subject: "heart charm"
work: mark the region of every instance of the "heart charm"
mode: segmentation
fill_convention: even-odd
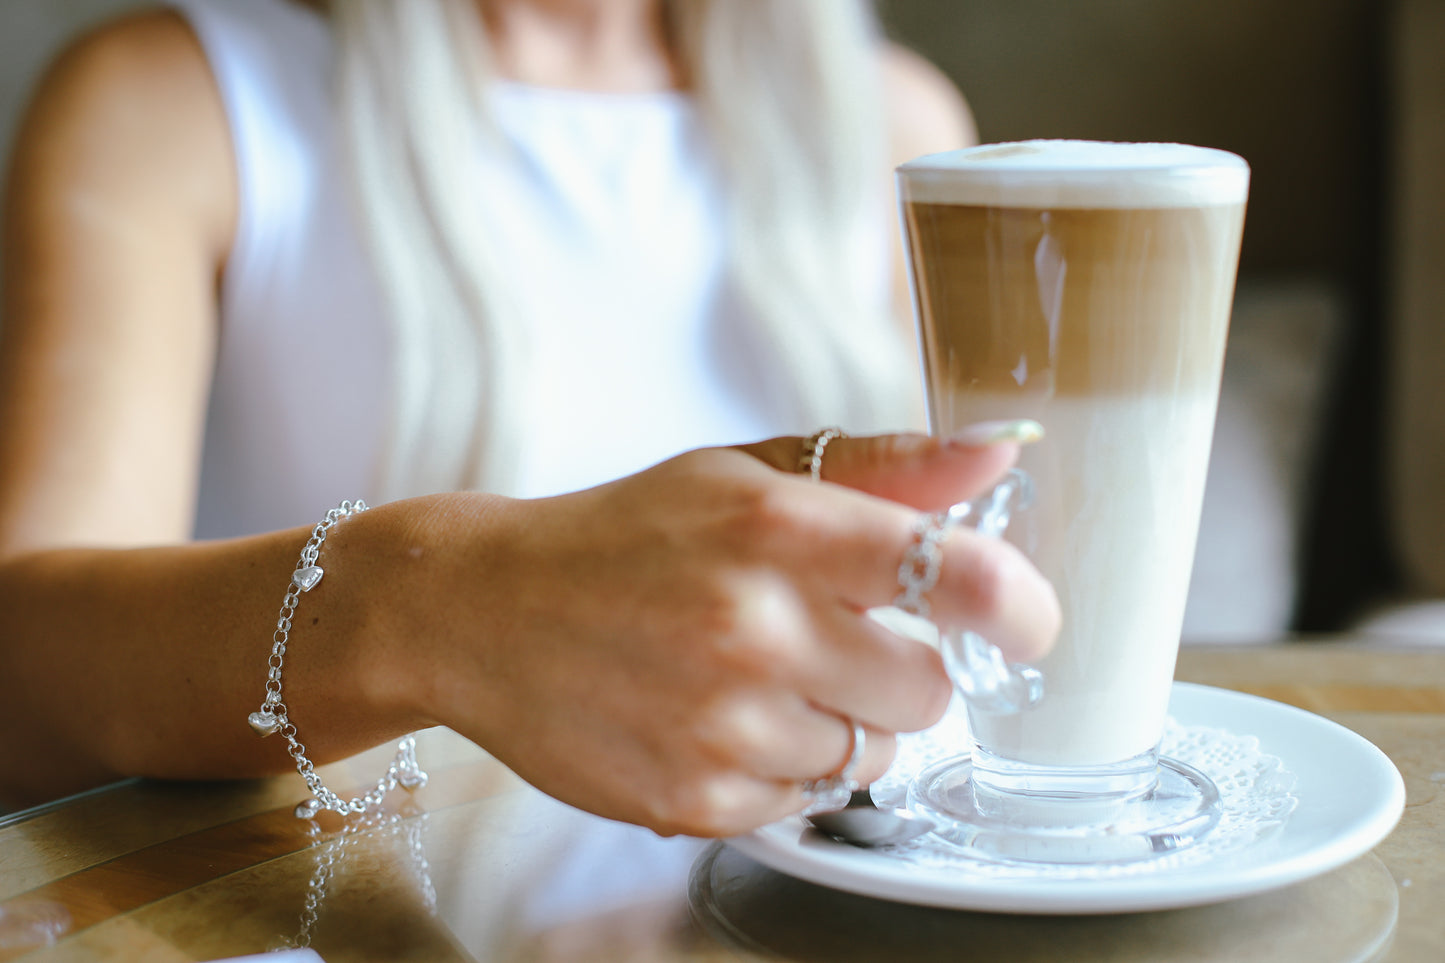
[[[296,570],[293,575],[293,583],[304,592],[309,592],[321,579],[324,573],[320,567],[313,565]]]
[[[268,736],[279,730],[281,724],[278,717],[269,712],[260,711],[251,713],[248,717],[248,722],[258,735],[263,737]]]

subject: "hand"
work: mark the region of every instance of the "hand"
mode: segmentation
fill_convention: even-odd
[[[867,750],[857,774],[865,783],[881,775],[892,760],[895,732],[923,729],[942,717],[952,689],[935,650],[892,633],[864,614],[897,596],[897,565],[910,542],[917,510],[937,510],[987,489],[1017,456],[1014,445],[969,448],[914,435],[835,440],[826,452],[824,485],[792,473],[801,442],[786,437],[743,448],[693,451],[621,481],[572,495],[523,503],[502,558],[479,560],[472,571],[485,573],[487,608],[475,621],[484,636],[452,649],[434,688],[438,718],[479,742],[534,785],[570,804],[667,833],[723,836],[747,831],[802,807],[801,781],[836,773],[848,753],[851,718],[867,726]],[[1058,627],[1058,605],[1049,586],[1020,553],[1001,541],[958,530],[946,543],[940,583],[930,595],[935,619],[980,631],[1014,660],[1034,659],[1047,650]]]

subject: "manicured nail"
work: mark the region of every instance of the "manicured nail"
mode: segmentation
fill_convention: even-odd
[[[1039,423],[1029,419],[1018,419],[1010,421],[993,421],[976,423],[968,426],[950,435],[948,441],[953,445],[968,447],[979,447],[1008,442],[1020,444],[1032,444],[1044,438],[1044,427]]]

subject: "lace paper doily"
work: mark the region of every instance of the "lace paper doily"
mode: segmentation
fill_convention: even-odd
[[[1217,825],[1194,846],[1155,858],[1126,863],[1094,865],[1012,864],[990,862],[970,856],[932,835],[876,851],[894,860],[935,870],[954,869],[996,878],[1111,878],[1172,872],[1230,856],[1268,840],[1285,824],[1298,802],[1293,792],[1295,779],[1278,758],[1262,751],[1257,738],[1210,727],[1182,726],[1169,719],[1160,753],[1196,768],[1215,782],[1221,798],[1221,816]],[[881,805],[904,806],[911,777],[936,762],[959,755],[971,744],[963,711],[955,705],[939,724],[923,732],[899,736],[897,756],[891,769],[871,786],[874,799]]]

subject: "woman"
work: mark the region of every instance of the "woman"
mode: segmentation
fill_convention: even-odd
[[[801,432],[835,420],[856,431],[908,425],[901,332],[882,319],[888,160],[957,145],[972,134],[961,102],[926,65],[873,41],[862,8],[830,1],[354,0],[325,11],[278,0],[191,0],[109,26],[67,52],[42,86],[17,145],[8,196],[0,389],[0,731],[10,754],[2,794],[14,803],[45,799],[123,775],[230,778],[290,768],[285,744],[245,727],[284,662],[284,713],[268,698],[260,722],[283,716],[316,764],[428,725],[446,724],[480,743],[540,788],[582,808],[668,832],[729,835],[802,807],[808,785],[844,769],[866,782],[887,768],[895,732],[926,727],[942,713],[950,688],[934,651],[891,634],[862,613],[892,600],[915,514],[979,492],[1011,463],[1015,447],[985,435],[939,443],[909,434],[826,441],[822,486],[796,475]],[[1058,621],[1049,586],[1008,546],[959,533],[946,544],[935,614],[980,629],[1017,659],[1042,653]],[[272,618],[311,524],[335,501],[361,495],[387,503],[336,522],[316,558],[325,587]],[[768,443],[674,453],[773,435]]]

